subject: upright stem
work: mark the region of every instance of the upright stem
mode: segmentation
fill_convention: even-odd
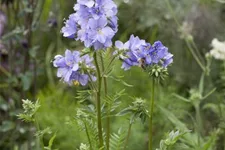
[[[201,143],[200,142],[200,138],[202,134],[202,130],[203,128],[201,115],[200,110],[200,105],[199,104],[195,104],[196,116],[197,123],[198,135],[198,141],[199,147]]]
[[[94,150],[93,149],[90,137],[86,123],[87,122],[84,122],[86,134],[87,136],[90,147],[90,150]]]
[[[109,150],[110,136],[110,110],[111,108],[109,103],[107,106],[107,116],[106,120],[107,118],[106,125],[106,146],[107,150]],[[105,97],[107,96],[108,92],[107,84],[107,80],[105,76],[103,76],[104,88]],[[102,72],[105,72],[105,70],[103,58],[101,53],[101,58]]]
[[[97,52],[94,52],[94,59],[96,67],[98,80],[98,88],[96,96],[97,108],[97,116],[98,130],[99,146],[99,148],[102,148],[103,146],[103,140],[102,129],[101,114],[101,81],[102,83],[101,73],[98,63],[97,56]]]
[[[124,150],[125,150],[128,144],[128,142],[130,135],[131,131],[132,123],[129,124],[128,133],[125,141]]]
[[[153,148],[152,144],[153,146],[152,138],[153,140],[152,135],[152,122],[153,118],[154,104],[154,95],[155,85],[155,81],[153,77],[152,81],[151,94],[151,99],[150,112],[149,127],[149,150],[152,150]]]
[[[34,60],[33,64],[34,62],[33,66],[34,64],[33,73],[33,100],[37,99],[36,98],[37,84],[37,62],[35,57]]]
[[[40,135],[39,137],[39,141],[40,143],[39,144],[41,145],[41,149],[44,150],[43,136],[44,135]],[[40,128],[40,127],[37,120],[35,118],[35,122],[37,130],[37,131],[41,131]]]

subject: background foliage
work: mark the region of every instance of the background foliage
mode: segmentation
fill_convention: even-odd
[[[88,87],[70,87],[58,81],[55,75],[56,71],[53,67],[51,62],[54,55],[63,53],[66,48],[73,50],[82,48],[82,45],[77,42],[62,38],[60,31],[63,24],[63,19],[67,17],[73,10],[74,0],[57,0],[36,0],[35,9],[29,5],[29,0],[1,0],[0,7],[0,128],[0,149],[5,150],[16,150],[39,149],[37,138],[33,136],[35,132],[35,127],[28,123],[25,123],[17,119],[18,113],[22,111],[22,103],[21,99],[26,99],[39,100],[41,107],[35,115],[41,129],[47,129],[44,137],[45,145],[48,145],[48,142],[52,135],[57,134],[52,147],[56,149],[67,150],[79,148],[80,143],[86,141],[84,133],[75,122],[76,110],[78,105],[76,97],[78,91]],[[175,93],[189,99],[193,94],[190,90],[198,88],[202,72],[189,51],[180,31],[183,22],[187,22],[189,26],[184,29],[187,33],[192,35],[202,58],[211,48],[211,40],[215,37],[225,42],[225,4],[221,2],[210,0],[170,0],[171,8],[168,4],[168,0],[116,0],[119,9],[118,13],[119,21],[119,30],[115,38],[125,42],[132,33],[152,43],[157,39],[162,41],[174,55],[174,64],[169,68],[170,74],[165,83],[157,87],[157,92],[156,105],[154,121],[154,147],[159,148],[160,139],[168,137],[166,133],[175,129],[191,130],[191,132],[186,134],[183,141],[179,142],[181,147],[172,148],[178,150],[182,149],[209,150],[225,150],[225,124],[224,83],[225,81],[224,62],[213,60],[210,75],[205,77],[204,88],[205,93],[209,92],[212,88],[216,87],[216,91],[200,103],[200,110],[202,117],[203,124],[200,140],[201,146],[195,143],[198,139],[194,121],[196,110],[192,104],[183,101],[178,97],[173,95]],[[120,98],[121,104],[119,109],[124,109],[127,105],[131,105],[134,97],[140,97],[147,100],[150,98],[150,81],[147,75],[137,68],[125,72],[120,69],[121,62],[117,62],[113,69],[113,75],[123,77],[124,82],[132,86],[128,86],[119,80],[109,79],[109,93],[113,93],[118,92],[126,88],[126,94]],[[148,128],[140,122],[136,122],[133,127],[129,141],[129,150],[147,149],[147,136]],[[119,129],[126,131],[129,124],[129,118],[125,116],[123,117],[113,117],[112,122],[114,131],[116,134]],[[174,21],[174,17],[178,20],[178,24]]]

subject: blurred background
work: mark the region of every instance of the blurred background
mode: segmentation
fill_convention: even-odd
[[[89,87],[81,87],[69,86],[59,81],[56,77],[56,71],[51,62],[56,54],[63,54],[65,49],[76,50],[84,49],[81,43],[63,38],[60,32],[64,21],[73,11],[73,5],[77,2],[74,0],[0,0],[0,150],[33,150],[38,143],[34,135],[35,131],[35,127],[28,123],[23,122],[17,118],[17,114],[22,111],[22,99],[39,100],[41,104],[40,109],[37,114],[39,123],[42,130],[50,126],[51,132],[44,137],[46,145],[52,133],[58,133],[52,148],[63,150],[72,150],[77,148],[81,142],[87,141],[84,133],[79,131],[78,127],[74,124],[70,124],[76,114],[77,100],[75,99],[78,90],[86,89]],[[211,44],[212,39],[216,38],[221,41],[225,41],[225,2],[221,0],[115,0],[118,7],[119,29],[113,40],[127,41],[131,34],[133,34],[152,43],[157,40],[161,41],[168,47],[170,52],[174,55],[174,63],[169,69],[169,76],[164,83],[157,88],[157,93],[156,104],[167,109],[186,125],[191,130],[195,133],[193,120],[189,117],[195,115],[195,110],[193,106],[174,97],[172,93],[176,93],[185,97],[190,97],[190,89],[197,88],[202,73],[201,69],[192,56],[185,41],[187,35],[192,37],[196,45],[199,54],[203,59],[206,53],[212,49]],[[127,95],[121,98],[121,109],[131,104],[133,100],[131,97],[140,97],[147,100],[150,98],[150,86],[149,77],[138,68],[134,68],[124,72],[121,68],[121,62],[118,61],[115,65],[113,73],[118,76],[124,76],[123,80],[134,87],[127,87],[119,81],[109,79],[109,92],[114,93],[126,88]],[[220,105],[224,103],[225,73],[224,69],[225,63],[217,60],[212,61],[210,76],[205,79],[206,92],[214,86],[218,89],[204,101],[202,105],[211,103]],[[177,128],[169,119],[167,115],[156,108],[154,120],[154,136],[153,140],[155,148],[159,147],[160,140],[164,137],[166,133]],[[225,129],[220,125],[225,121],[220,117],[225,115],[225,109],[221,110],[220,115],[216,114],[217,107],[214,109],[203,109],[203,106],[201,110],[203,121],[203,133],[204,137],[208,137],[215,128]],[[137,121],[134,126],[129,141],[129,150],[145,150],[147,146],[147,134],[148,130],[147,125]],[[126,116],[119,118],[113,118],[113,129],[116,133],[121,126],[125,131],[128,127],[129,121]],[[225,136],[223,131],[222,134],[217,136],[212,150],[224,150]]]

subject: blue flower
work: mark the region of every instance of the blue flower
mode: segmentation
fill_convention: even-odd
[[[168,48],[163,45],[160,41],[156,41],[151,48],[152,49],[150,54],[152,59],[152,62],[156,64],[160,62],[159,61],[165,57],[168,53]]]
[[[122,67],[125,71],[126,70],[130,69],[131,66],[140,66],[144,68],[150,65],[152,65],[156,64],[161,65],[165,68],[170,64],[173,62],[173,56],[172,54],[168,52],[168,48],[163,45],[160,41],[156,41],[152,46],[150,43],[145,42],[145,40],[142,40],[138,37],[131,35],[129,40],[124,44],[120,41],[116,41],[115,45],[117,49],[113,54],[118,54],[119,51],[120,53],[120,59],[124,60],[123,61]]]
[[[117,31],[118,31],[118,27],[117,23],[118,19],[116,15],[117,13],[117,7],[115,3],[111,0],[78,0],[74,7],[75,13],[71,16],[68,18],[70,19],[65,22],[65,26],[62,29],[63,36],[66,37],[71,38],[71,37],[81,41],[82,42],[84,42],[85,47],[94,47],[95,50],[104,49],[112,46],[112,39]]]
[[[93,59],[89,57],[89,55],[80,56],[80,52],[76,51],[71,52],[70,50],[66,50],[65,52],[65,56],[60,55],[56,55],[53,62],[54,67],[58,68],[57,75],[57,77],[61,78],[62,80],[70,85],[75,84],[75,85],[80,84],[84,86],[88,83],[89,80],[96,81],[96,78],[93,73],[95,69],[95,67],[92,63]],[[90,78],[86,71],[90,72]]]
[[[71,75],[73,71],[77,71],[79,68],[79,67],[78,63],[80,58],[79,57],[79,52],[75,51],[73,53],[69,50],[66,50],[65,53],[65,57],[61,56],[62,55],[57,55],[55,56],[55,60],[53,62],[54,67],[55,67],[59,68],[57,73],[57,77],[61,77],[65,82],[69,82],[70,78]]]
[[[73,84],[71,83],[77,84],[78,81],[82,86],[85,86],[88,82],[89,78],[87,74],[81,74],[78,72],[73,72],[70,77],[70,83],[68,84]]]
[[[107,19],[104,17],[99,18],[98,20],[92,19],[89,20],[89,24],[90,28],[89,32],[89,36],[93,43],[98,42],[102,44],[105,44],[107,41],[107,39],[111,39],[114,35],[115,34],[113,30],[109,27],[107,25]]]
[[[71,14],[69,17],[69,19],[65,21],[65,25],[62,29],[61,32],[62,32],[64,37],[70,38],[74,38],[77,31],[77,27],[75,18],[75,14]]]
[[[162,63],[163,67],[165,68],[173,62],[173,55],[170,53],[169,53],[163,58]]]
[[[94,19],[98,19],[104,15],[104,10],[100,7],[96,6],[92,8],[91,7],[90,13],[91,11],[91,14]]]
[[[123,58],[124,57],[120,57],[123,59],[123,63],[121,68],[125,70],[129,70],[131,66],[138,66],[139,62],[138,64],[138,59],[137,58],[133,53],[129,51],[130,52],[127,52],[125,57]]]
[[[118,17],[116,16],[112,16],[114,17],[110,17],[109,20],[108,24],[110,28],[111,27],[115,32],[115,34],[118,30]]]
[[[77,0],[77,3],[83,5],[84,5],[90,8],[94,6],[95,3],[94,0]]]

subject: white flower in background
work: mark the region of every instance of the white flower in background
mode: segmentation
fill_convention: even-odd
[[[213,49],[209,52],[211,56],[212,56],[216,59],[221,60],[225,60],[225,40],[224,42],[220,42],[218,39],[214,38],[212,41],[211,46],[212,44]]]

